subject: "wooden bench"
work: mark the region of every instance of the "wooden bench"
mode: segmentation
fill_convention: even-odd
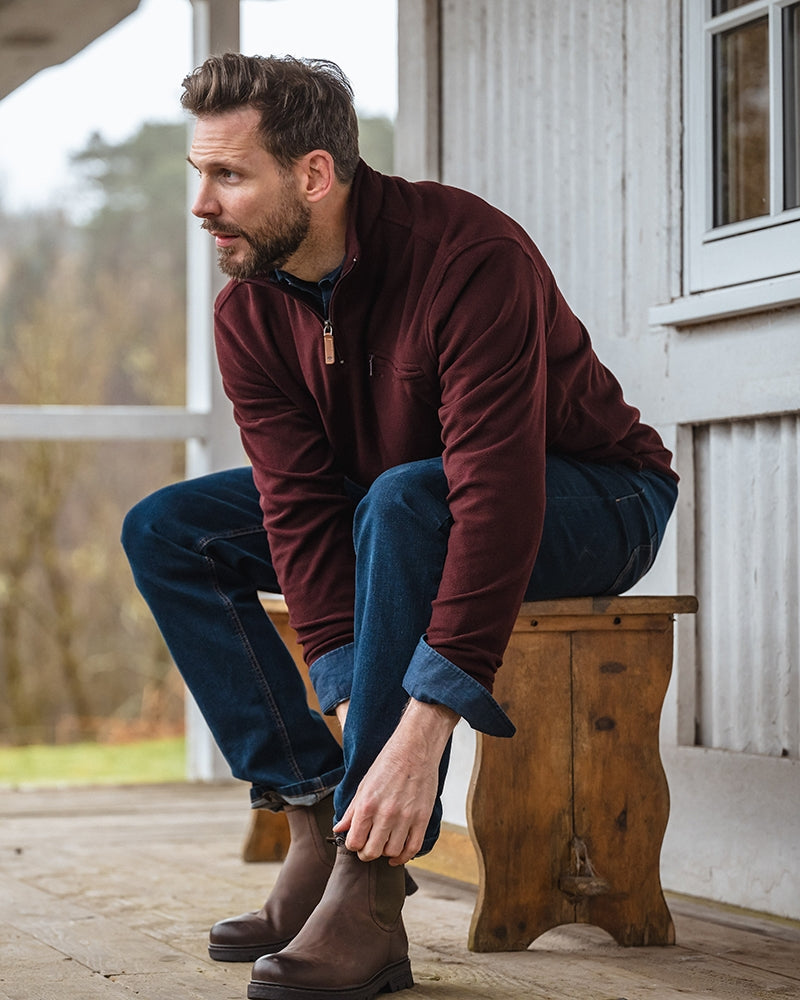
[[[622,945],[673,944],[675,931],[660,885],[660,851],[669,811],[668,789],[659,753],[659,720],[673,662],[673,614],[697,611],[695,597],[616,597],[572,599],[523,604],[493,692],[518,729],[512,741],[479,735],[468,805],[469,829],[479,857],[479,893],[469,934],[469,949],[476,951],[522,950],[549,928],[568,923],[589,923],[605,929]]]
[[[468,801],[468,826],[479,861],[479,891],[469,933],[469,948],[474,951],[522,950],[547,929],[566,923],[589,923],[607,930],[621,945],[664,945],[674,943],[674,926],[660,885],[660,851],[669,811],[668,787],[659,755],[659,719],[672,668],[674,614],[696,612],[695,597],[614,597],[569,599],[523,604],[495,684],[495,696],[518,727],[511,741],[477,734],[477,749]],[[272,860],[282,858],[289,843],[283,816],[257,810],[244,851],[245,860]],[[307,678],[283,599],[261,594],[262,604]]]

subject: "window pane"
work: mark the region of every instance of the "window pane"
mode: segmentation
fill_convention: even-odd
[[[190,67],[191,8],[184,0],[143,0],[135,13],[65,63],[45,69],[0,101],[0,273],[0,404],[184,404],[186,196],[186,124],[179,107],[180,81]],[[98,81],[108,79],[111,66],[115,78],[137,80],[136,86],[117,88],[118,101],[104,100]],[[148,80],[140,82],[142,53],[148,52]]]
[[[714,114],[714,225],[718,226],[767,214],[769,210],[769,84],[768,18],[764,17],[715,36],[713,48]]]
[[[783,10],[783,77],[784,99],[783,111],[784,149],[784,208],[800,208],[800,4],[796,4]]]
[[[713,0],[712,7],[712,16],[716,16],[737,8],[742,6],[751,1],[749,0]]]

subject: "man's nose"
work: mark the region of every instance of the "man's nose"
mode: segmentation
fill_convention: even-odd
[[[207,184],[201,180],[197,190],[191,210],[192,214],[200,218],[208,218],[219,214],[219,206],[218,202],[212,195]]]

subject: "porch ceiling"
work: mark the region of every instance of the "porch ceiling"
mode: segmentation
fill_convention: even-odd
[[[42,69],[65,61],[137,9],[140,0],[0,0],[0,100]]]

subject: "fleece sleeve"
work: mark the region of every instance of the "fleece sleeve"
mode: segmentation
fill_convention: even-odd
[[[494,673],[499,666],[529,580],[541,536],[545,505],[546,379],[545,343],[548,303],[536,267],[524,249],[512,240],[497,240],[470,247],[448,263],[430,316],[429,335],[435,339],[439,368],[444,471],[448,481],[452,524],[445,566],[425,640],[431,648],[491,691]]]
[[[240,429],[243,445],[252,463],[276,573],[307,661],[311,663],[323,654],[348,646],[353,641],[354,575],[355,559],[352,538],[353,501],[347,493],[344,477],[324,433],[307,389],[298,381],[284,377],[280,389],[232,323],[229,327],[218,312],[216,322],[217,347],[225,387],[234,404],[234,416]],[[295,609],[309,608],[309,595],[313,595],[314,620],[307,615],[297,616]],[[260,334],[249,331],[252,340]]]

